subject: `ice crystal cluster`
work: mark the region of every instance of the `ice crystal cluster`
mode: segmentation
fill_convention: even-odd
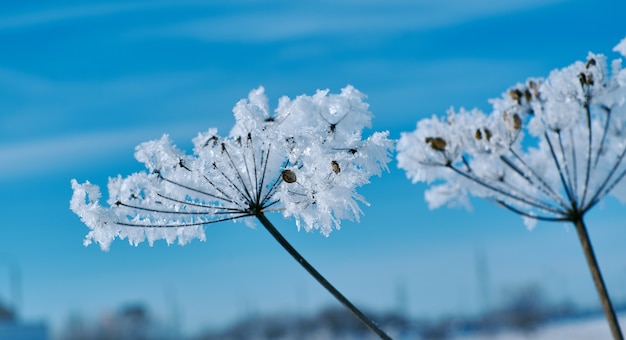
[[[361,213],[359,203],[366,203],[355,189],[367,183],[372,175],[380,175],[387,167],[393,142],[388,139],[388,132],[376,132],[364,140],[362,130],[371,125],[372,114],[363,100],[365,96],[350,85],[337,94],[329,94],[328,90],[320,91],[311,96],[302,95],[293,99],[282,97],[272,115],[262,87],[250,92],[247,100],[243,99],[234,106],[235,125],[227,136],[220,136],[215,128],[201,133],[194,140],[193,156],[178,149],[167,136],[137,145],[135,158],[146,165],[147,171],[109,179],[108,188],[109,193],[108,206],[100,205],[101,194],[98,187],[88,182],[81,184],[72,179],[73,195],[69,206],[91,230],[86,237],[85,245],[95,241],[105,250],[116,237],[127,238],[132,245],[147,240],[150,244],[159,239],[184,244],[194,238],[205,239],[204,226],[212,223],[251,217],[270,211],[281,211],[285,217],[294,216],[298,226],[308,231],[318,228],[324,236],[339,228],[341,219],[358,220]]]
[[[612,194],[623,202],[626,201],[626,187],[621,181],[626,173],[626,167],[623,161],[626,154],[626,70],[622,69],[621,59],[612,61],[609,67],[605,55],[589,53],[586,60],[576,62],[562,69],[552,71],[546,79],[533,78],[509,88],[500,98],[491,100],[492,112],[487,114],[479,110],[450,110],[445,117],[434,117],[418,121],[416,131],[402,134],[398,144],[398,164],[414,182],[425,182],[431,185],[424,195],[431,209],[446,205],[469,205],[469,195],[491,200],[523,216],[528,227],[532,227],[537,220],[572,220],[581,216],[608,194]],[[613,50],[626,57],[626,38]]]

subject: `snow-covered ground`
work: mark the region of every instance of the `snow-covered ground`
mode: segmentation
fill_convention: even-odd
[[[455,337],[454,340],[476,340],[480,339],[493,340],[526,340],[530,339],[537,340],[557,340],[561,339],[574,340],[600,340],[605,339],[610,340],[612,337],[605,318],[599,317],[549,324],[532,333],[524,333],[511,331],[489,335],[476,335]],[[619,322],[623,332],[626,332],[626,313],[619,314]]]

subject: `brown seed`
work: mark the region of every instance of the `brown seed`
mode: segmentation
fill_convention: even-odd
[[[340,173],[341,170],[339,164],[334,160],[332,161],[331,162],[331,166],[334,173],[336,174]]]
[[[519,104],[521,104],[521,101],[522,93],[520,90],[516,89],[511,89],[509,92],[509,96]]]
[[[477,129],[475,132],[475,137],[477,140],[481,140],[482,138],[482,134],[480,130],[481,129]]]
[[[532,90],[532,94],[533,94],[535,98],[538,98],[539,96],[537,84],[533,81],[531,81],[528,83],[528,87]]]
[[[492,136],[492,134],[490,130],[486,128],[484,128],[485,134],[485,138],[486,136],[487,141],[490,141],[490,139]]]
[[[282,180],[286,182],[287,183],[293,183],[297,181],[297,179],[296,175],[293,171],[289,170],[283,170],[281,174]]]
[[[586,69],[588,69],[592,66],[595,66],[596,64],[596,63],[595,59],[591,58],[587,61],[586,65]]]
[[[527,102],[530,102],[532,98],[531,92],[530,92],[528,88],[526,88],[524,92],[524,96]]]
[[[430,144],[433,149],[439,151],[443,152],[445,149],[447,144],[445,140],[439,137],[427,137],[426,139],[425,137],[425,142]]]
[[[515,130],[519,130],[521,128],[522,122],[520,116],[518,114],[514,114],[513,117],[513,127]]]
[[[581,72],[578,77],[579,77],[579,82],[580,80],[581,85],[583,85],[583,86],[587,84],[587,78],[585,74]]]

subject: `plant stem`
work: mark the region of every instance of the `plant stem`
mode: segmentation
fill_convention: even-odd
[[[619,340],[624,340],[623,336],[621,332],[620,327],[603,279],[601,274],[585,224],[583,221],[582,216],[573,221],[575,225],[587,262],[603,308],[607,320],[614,339]]]
[[[266,229],[296,261],[339,301],[355,315],[359,319],[364,323],[382,339],[392,339],[383,331],[372,321],[367,317],[345,297],[330,283],[307,261],[296,250],[279,232],[261,211],[255,215]]]

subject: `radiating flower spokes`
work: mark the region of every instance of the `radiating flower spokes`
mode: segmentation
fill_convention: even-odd
[[[88,183],[83,184],[73,181],[74,196],[70,206],[91,229],[84,243],[89,244],[93,239],[106,250],[115,237],[126,238],[134,245],[146,239],[151,244],[158,239],[164,239],[169,243],[177,240],[183,244],[194,238],[205,239],[203,225],[255,216],[259,212],[280,211],[286,216],[295,216],[298,225],[307,230],[318,229],[325,235],[338,228],[342,219],[357,219],[361,213],[359,203],[367,203],[355,188],[367,183],[371,175],[380,175],[390,160],[389,153],[393,145],[386,132],[377,132],[365,140],[361,138],[362,128],[370,126],[372,116],[363,100],[365,96],[349,85],[339,94],[330,94],[326,91],[319,91],[313,96],[299,96],[293,100],[283,97],[274,115],[270,114],[263,88],[252,90],[247,100],[239,101],[233,110],[236,122],[229,135],[222,138],[214,128],[198,135],[194,140],[194,155],[188,155],[175,147],[167,135],[158,140],[146,142],[136,148],[135,158],[146,165],[148,171],[110,179],[108,207],[101,207],[99,189]]]

